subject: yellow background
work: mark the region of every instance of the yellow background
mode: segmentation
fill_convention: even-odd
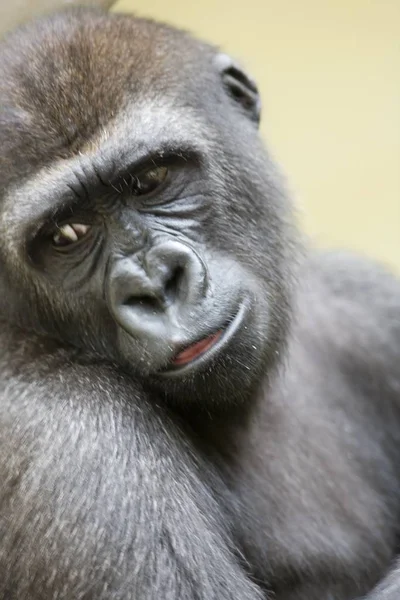
[[[136,14],[157,18],[185,28],[218,45],[239,59],[259,83],[264,105],[262,132],[274,154],[287,174],[290,186],[296,197],[304,226],[318,244],[327,246],[338,245],[355,249],[379,258],[400,270],[400,0],[118,0],[114,10],[133,10]]]

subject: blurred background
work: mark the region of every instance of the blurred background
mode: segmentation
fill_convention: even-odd
[[[217,45],[238,58],[258,82],[263,100],[262,133],[287,176],[290,187],[297,201],[303,226],[319,246],[344,246],[380,259],[400,272],[400,0],[118,0],[113,10],[134,12],[139,15],[156,18],[184,28]],[[108,6],[114,0],[13,0],[0,0],[0,29],[7,29],[32,14],[65,4],[85,2]]]
[[[262,133],[285,172],[300,209],[300,216],[305,228],[320,246],[345,246],[379,258],[400,271],[400,0],[128,0],[119,0],[112,10],[134,11],[137,15],[154,17],[187,29],[211,42],[219,45],[239,59],[259,83],[263,101]]]

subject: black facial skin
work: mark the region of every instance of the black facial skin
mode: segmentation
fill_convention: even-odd
[[[73,10],[31,24],[6,38],[0,47],[0,345],[0,598],[27,600],[156,600],[262,600],[351,600],[368,592],[384,575],[396,553],[400,519],[400,284],[391,275],[363,260],[343,255],[321,255],[301,245],[282,180],[259,138],[260,99],[255,84],[230,58],[184,33],[153,22],[91,10]],[[400,589],[393,576],[383,586]]]

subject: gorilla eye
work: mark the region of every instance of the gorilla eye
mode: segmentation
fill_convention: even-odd
[[[73,244],[77,242],[85,236],[90,228],[88,225],[80,224],[74,224],[65,224],[60,226],[54,234],[52,238],[53,245],[57,247],[64,247]]]
[[[168,168],[165,166],[158,166],[144,172],[143,173],[133,177],[134,181],[134,190],[136,195],[144,195],[149,194],[155,190],[164,183],[167,177],[168,173]]]

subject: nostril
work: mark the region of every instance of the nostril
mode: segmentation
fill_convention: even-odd
[[[177,266],[174,270],[171,275],[168,279],[165,284],[165,289],[164,291],[166,299],[170,302],[174,300],[178,294],[184,274],[184,268],[181,266]]]

